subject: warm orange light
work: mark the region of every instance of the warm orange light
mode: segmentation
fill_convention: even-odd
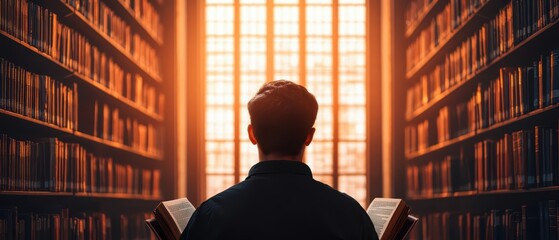
[[[320,106],[315,126],[317,131],[313,142],[306,151],[305,161],[312,168],[315,178],[350,194],[365,206],[366,197],[366,113],[365,90],[365,4],[363,0],[339,0],[338,9],[333,9],[333,0],[306,0],[306,5],[302,6],[299,0],[275,0],[271,6],[266,0],[239,0],[237,7],[233,0],[206,0],[206,66],[206,144],[207,198],[232,185],[237,174],[239,180],[244,179],[250,167],[258,161],[257,148],[248,141],[246,130],[249,120],[246,104],[259,88],[270,77],[274,79],[285,79],[304,84],[316,97]],[[239,43],[239,92],[235,94],[235,38]],[[238,6],[239,35],[235,36],[235,10]],[[235,151],[239,151],[239,171],[235,172]],[[337,23],[337,39],[332,38]],[[240,108],[235,109],[236,98]],[[339,49],[335,53],[335,42]],[[339,169],[334,169],[336,161]]]

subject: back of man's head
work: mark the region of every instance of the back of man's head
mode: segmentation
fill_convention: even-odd
[[[314,96],[303,87],[292,82],[284,80],[280,80],[267,83],[261,87],[257,94],[247,103],[254,135],[263,154],[276,154],[294,156],[300,153],[307,137],[313,127],[316,117],[318,109],[318,105]]]

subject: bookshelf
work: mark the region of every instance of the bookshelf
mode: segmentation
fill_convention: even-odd
[[[138,0],[59,0],[51,1],[5,0],[0,3],[0,120],[0,224],[0,228],[10,231],[0,231],[0,239],[13,239],[31,234],[44,234],[54,239],[67,235],[77,239],[107,238],[112,239],[146,239],[153,238],[143,222],[160,200],[175,198],[175,160],[174,113],[166,109],[174,109],[175,67],[173,54],[175,17],[174,1]],[[47,222],[58,223],[47,228],[37,228],[41,223]]]
[[[396,38],[404,48],[394,50],[397,62],[405,62],[404,66],[396,67],[394,95],[407,94],[405,99],[395,101],[395,122],[403,125],[403,131],[395,131],[396,141],[405,146],[402,154],[396,154],[396,169],[402,169],[404,173],[397,176],[398,181],[407,183],[396,186],[396,194],[404,197],[414,211],[421,216],[420,226],[415,228],[410,239],[505,239],[520,238],[556,239],[558,235],[557,220],[557,201],[559,197],[559,167],[557,163],[559,143],[559,45],[556,39],[559,33],[559,2],[536,0],[479,0],[475,1],[457,0],[410,0],[394,8],[396,19],[393,24]]]

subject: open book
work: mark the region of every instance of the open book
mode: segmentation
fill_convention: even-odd
[[[368,207],[367,212],[373,223],[378,236],[380,240],[391,239],[397,240],[404,239],[418,221],[418,218],[411,215],[409,215],[410,209],[402,199],[384,198],[375,198]]]
[[[153,233],[160,239],[180,239],[180,236],[194,212],[196,208],[185,198],[182,198],[173,200],[161,202],[155,209],[154,212],[155,218],[147,219],[146,223]]]
[[[393,239],[397,240],[402,239],[408,234],[418,221],[418,218],[409,215],[410,210],[403,200],[399,199],[379,198],[375,198],[370,205],[367,212],[373,223],[380,240]],[[160,239],[179,239],[182,232],[185,228],[196,208],[185,198],[181,198],[174,200],[161,202],[154,211],[155,218],[146,220],[146,223],[155,235]]]

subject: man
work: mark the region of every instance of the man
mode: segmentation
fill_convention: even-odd
[[[247,105],[252,123],[248,126],[248,134],[251,142],[258,146],[260,162],[252,167],[246,180],[210,198],[199,207],[193,215],[181,237],[189,240],[206,239],[378,239],[372,222],[362,207],[351,197],[313,179],[310,169],[302,160],[305,147],[311,143],[315,131],[313,127],[318,109],[316,98],[303,87],[285,80],[280,80],[265,84]]]

